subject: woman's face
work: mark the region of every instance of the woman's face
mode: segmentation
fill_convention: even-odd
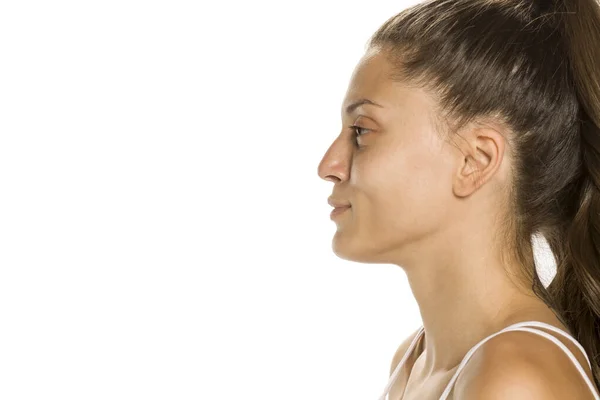
[[[337,230],[333,239],[333,251],[341,258],[361,262],[400,263],[418,252],[418,245],[423,238],[436,234],[449,219],[452,190],[452,174],[457,150],[439,137],[432,123],[434,102],[424,91],[407,87],[390,79],[391,66],[382,51],[370,50],[360,61],[353,73],[342,107],[342,129],[328,149],[318,167],[319,177],[334,182],[331,199],[352,205],[346,211],[334,217]],[[352,106],[364,98],[378,105],[368,103]],[[353,129],[351,125],[361,127]]]

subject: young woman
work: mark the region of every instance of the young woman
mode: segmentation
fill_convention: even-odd
[[[428,400],[433,399],[488,400],[599,399],[600,372],[600,6],[597,0],[433,0],[408,8],[384,23],[371,37],[366,52],[353,73],[342,107],[343,128],[319,163],[319,177],[334,182],[330,204],[336,207],[331,216],[337,227],[332,246],[338,257],[359,262],[397,264],[405,271],[422,316],[423,325],[402,343],[392,361],[389,382],[380,399]],[[531,236],[544,235],[557,262],[557,273],[550,285],[543,286],[536,272]]]

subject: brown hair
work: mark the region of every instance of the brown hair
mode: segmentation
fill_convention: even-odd
[[[435,95],[439,102],[440,125],[447,134],[456,132],[467,124],[500,121],[510,133],[506,138],[511,160],[511,187],[506,188],[505,205],[510,215],[503,216],[498,237],[508,238],[506,257],[523,266],[524,282],[533,282],[532,291],[557,313],[558,317],[585,349],[591,361],[595,384],[600,386],[600,4],[594,0],[434,0],[417,4],[388,19],[370,38],[367,47],[384,49],[394,67],[393,79],[426,89]],[[531,239],[533,234],[543,234],[553,253],[557,266],[556,275],[547,288],[541,282],[535,267]]]

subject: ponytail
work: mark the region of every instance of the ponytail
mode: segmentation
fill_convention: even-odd
[[[592,371],[596,385],[600,388],[600,4],[593,0],[565,0],[556,6],[562,14],[573,80],[580,106],[579,115],[579,127],[581,142],[581,176],[578,182],[574,218],[565,228],[564,243],[560,244],[555,241],[551,247],[563,246],[564,256],[557,263],[557,275],[548,290],[563,321],[587,352],[592,366]]]

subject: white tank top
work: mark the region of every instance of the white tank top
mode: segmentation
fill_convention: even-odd
[[[513,324],[483,339],[469,350],[459,365],[455,373],[449,382],[439,400],[446,400],[450,393],[460,373],[476,350],[488,340],[504,332],[513,331],[526,331],[534,333],[544,337],[550,340],[559,346],[569,357],[585,380],[593,395],[596,400],[600,400],[599,396],[594,385],[590,380],[584,370],[570,350],[560,341],[553,336],[544,331],[532,328],[526,326],[530,326],[546,328],[560,334],[573,342],[583,353],[591,368],[589,359],[583,347],[570,335],[562,330],[543,322],[537,321],[526,321]],[[413,351],[419,339],[425,330],[422,325],[405,354],[393,372],[379,400],[388,400],[389,391],[397,378],[403,365]]]

